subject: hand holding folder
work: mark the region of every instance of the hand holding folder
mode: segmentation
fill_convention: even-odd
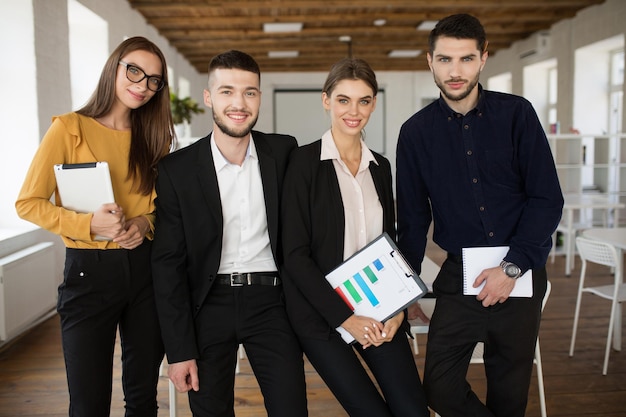
[[[64,208],[81,213],[94,213],[101,209],[104,204],[115,202],[109,167],[107,162],[90,162],[92,163],[68,164],[58,164],[54,166],[54,170],[58,192],[61,203]],[[103,236],[96,236],[95,240],[110,240]],[[113,208],[109,213],[118,215],[118,220],[121,213],[117,214]]]

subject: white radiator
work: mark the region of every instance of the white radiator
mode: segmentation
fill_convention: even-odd
[[[18,335],[55,307],[57,298],[56,260],[53,242],[43,242],[11,254],[0,259],[0,341],[6,341]]]

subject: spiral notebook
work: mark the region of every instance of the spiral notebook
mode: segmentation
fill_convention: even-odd
[[[463,265],[463,295],[478,295],[484,286],[484,281],[481,286],[474,288],[473,284],[478,275],[484,270],[498,266],[508,252],[509,246],[498,246],[496,247],[474,247],[462,249]],[[509,297],[525,297],[530,298],[533,294],[532,270],[529,270],[516,280],[515,286]]]

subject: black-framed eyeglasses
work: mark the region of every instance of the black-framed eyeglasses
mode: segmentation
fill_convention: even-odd
[[[157,92],[161,90],[165,85],[165,81],[161,77],[152,75],[150,76],[145,73],[142,69],[134,65],[121,61],[118,63],[126,67],[126,76],[128,80],[134,83],[138,83],[147,78],[147,88],[153,92]]]

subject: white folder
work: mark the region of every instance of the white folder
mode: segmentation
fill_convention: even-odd
[[[89,213],[94,212],[103,204],[115,202],[109,167],[107,162],[90,162],[92,163],[68,164],[58,164],[54,166],[54,171],[59,195],[62,206],[67,209],[83,213]]]

